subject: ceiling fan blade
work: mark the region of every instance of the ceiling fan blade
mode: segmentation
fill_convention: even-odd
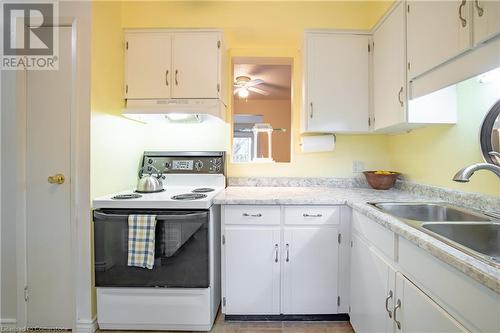
[[[253,87],[249,87],[248,90],[259,94],[267,96],[271,94],[270,93],[264,90],[257,88]]]
[[[264,83],[264,81],[260,79],[256,79],[252,80],[246,83],[246,86],[249,87],[255,86],[260,84]]]

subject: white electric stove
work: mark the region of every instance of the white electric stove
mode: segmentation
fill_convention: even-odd
[[[146,172],[158,169],[162,174],[163,191],[154,193],[136,193],[135,188],[93,199],[95,279],[97,290],[97,318],[100,329],[135,330],[171,330],[210,331],[220,304],[220,206],[213,206],[213,198],[225,187],[224,152],[145,152],[140,168]],[[128,242],[128,216],[132,214],[151,214],[156,216],[155,243],[155,257],[153,270],[127,266]]]

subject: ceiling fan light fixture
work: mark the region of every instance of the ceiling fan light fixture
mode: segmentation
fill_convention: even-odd
[[[238,96],[241,98],[247,98],[249,95],[249,90],[247,88],[243,87],[238,90]]]

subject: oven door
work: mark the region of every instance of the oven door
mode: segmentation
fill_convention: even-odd
[[[208,226],[210,214],[208,210],[178,211],[169,210],[123,209],[99,209],[93,211],[94,223],[94,241],[95,283],[96,287],[152,287],[175,288],[205,288],[209,286],[209,251]],[[134,267],[128,266],[128,218],[129,214],[155,214],[157,220],[155,232],[155,257],[153,269]]]

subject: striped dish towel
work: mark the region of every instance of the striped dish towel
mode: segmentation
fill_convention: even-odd
[[[132,266],[144,268],[152,269],[154,264],[155,239],[156,215],[129,215],[128,220],[128,266]]]

